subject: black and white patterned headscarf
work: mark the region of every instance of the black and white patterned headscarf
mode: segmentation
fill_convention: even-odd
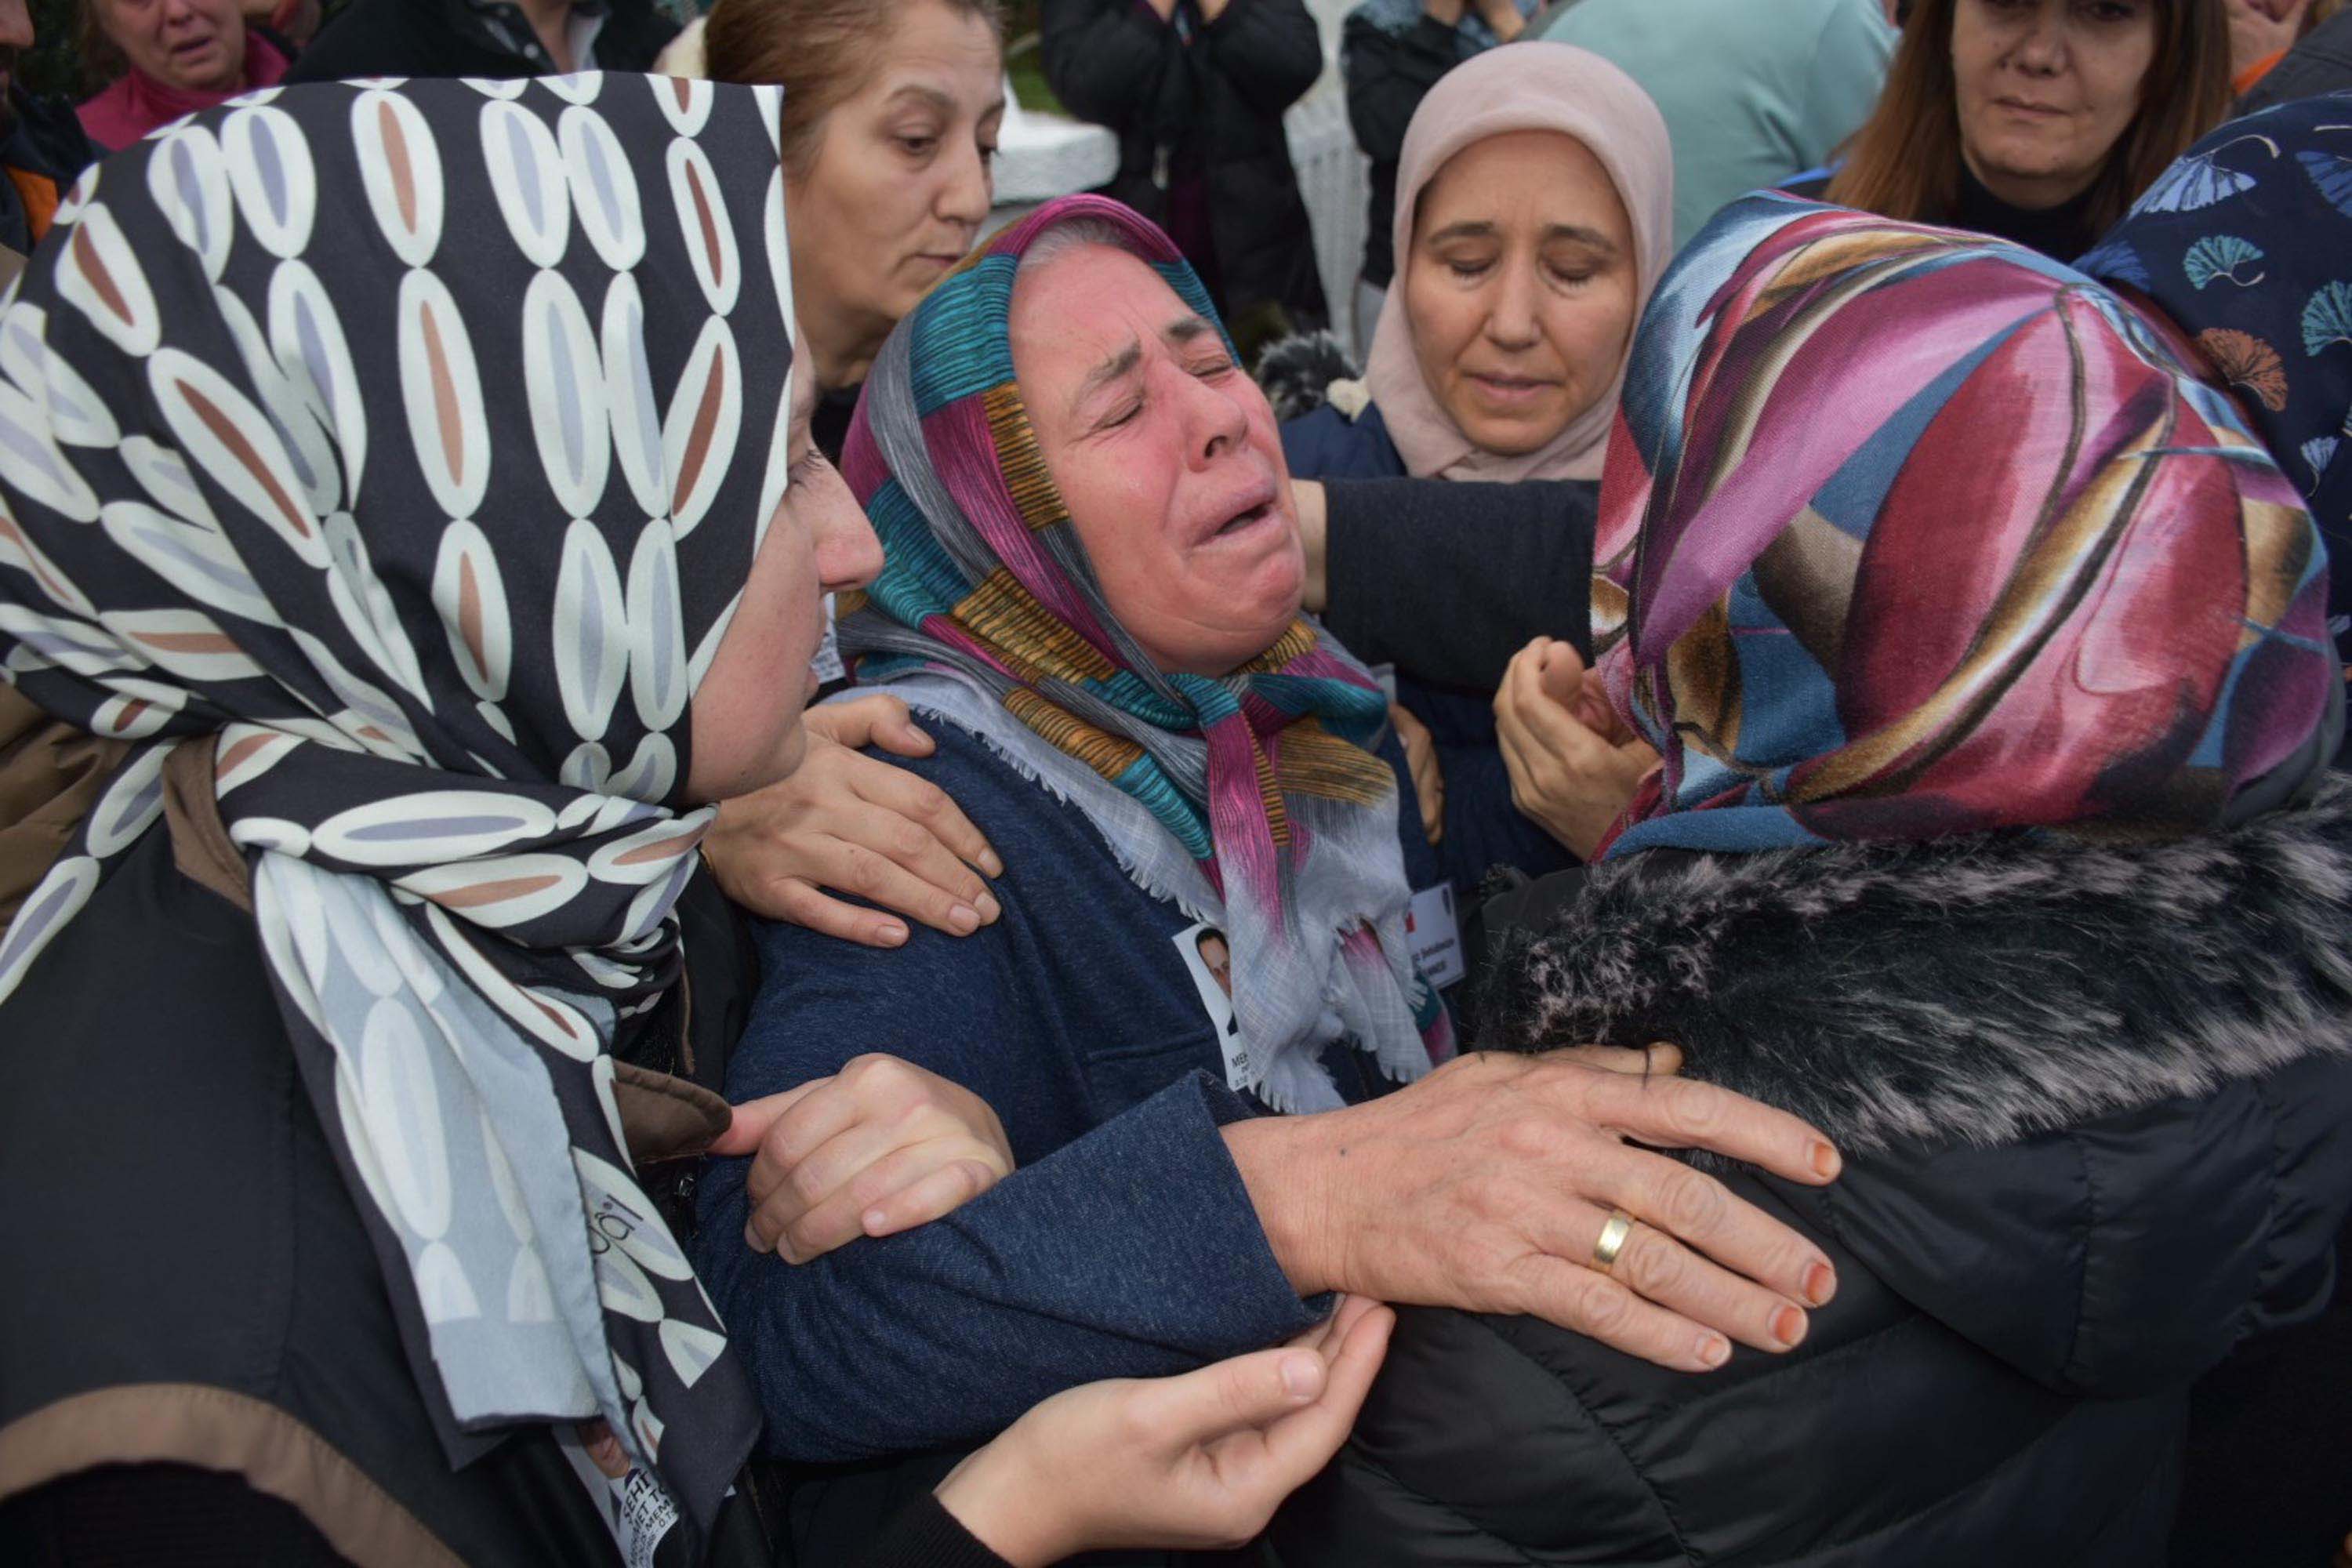
[[[213,735],[220,816],[251,865],[255,918],[305,1081],[384,1266],[412,1365],[454,1463],[513,1423],[603,1415],[701,1531],[751,1444],[759,1412],[714,1311],[629,1166],[614,1107],[613,1036],[678,974],[675,904],[711,813],[680,807],[690,698],[719,645],[784,481],[791,293],[772,89],[591,75],[527,81],[358,82],[261,92],[184,121],[97,167],[75,188],[0,320],[0,649],[6,676],[37,704],[99,734],[152,742],[133,753],[0,943],[0,997],[14,987],[123,852],[159,820],[163,752],[181,738]]]

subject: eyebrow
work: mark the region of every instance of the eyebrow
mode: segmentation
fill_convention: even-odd
[[[1546,226],[1541,237],[1541,242],[1547,244],[1564,239],[1579,243],[1605,253],[1614,254],[1618,247],[1609,237],[1597,230],[1580,225],[1556,224]],[[1470,220],[1451,225],[1429,236],[1424,243],[1438,244],[1456,239],[1495,237],[1499,232],[1497,224],[1483,220]]]
[[[893,105],[905,99],[914,99],[945,117],[953,118],[958,105],[948,92],[935,86],[922,83],[908,83],[895,89],[886,101]],[[1001,94],[982,108],[975,118],[982,121],[1004,109],[1004,100]]]
[[[1133,374],[1140,364],[1142,354],[1141,343],[1131,336],[1126,345],[1088,371],[1073,394],[1067,405],[1070,417],[1075,424],[1080,408],[1091,398],[1106,387]]]
[[[1124,346],[1089,370],[1069,399],[1068,415],[1075,424],[1082,406],[1099,392],[1135,373],[1142,362],[1142,345],[1132,336]],[[1182,347],[1218,331],[1213,323],[1196,314],[1189,314],[1176,319],[1161,329],[1160,336],[1173,346]]]

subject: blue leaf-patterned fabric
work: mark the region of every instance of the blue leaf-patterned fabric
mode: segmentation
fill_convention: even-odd
[[[0,672],[39,706],[97,734],[141,742],[0,942],[0,994],[40,980],[39,953],[160,816],[166,748],[202,747],[225,828],[249,865],[254,919],[300,1077],[381,1261],[411,1368],[453,1466],[519,1424],[603,1418],[699,1542],[756,1436],[760,1411],[723,1328],[629,1162],[615,1106],[614,1031],[659,999],[679,973],[677,902],[712,813],[683,802],[689,711],[782,490],[793,313],[776,128],[781,89],[592,74],[512,81],[359,81],[263,90],[179,121],[83,175],[0,313]]]
[[[2352,90],[2292,101],[2226,124],[2198,143],[2151,186],[2131,211],[2077,266],[2096,278],[2134,289],[2196,344],[2216,378],[2227,383],[2283,468],[2302,489],[2336,564],[2329,604],[2341,655],[2352,666]]]

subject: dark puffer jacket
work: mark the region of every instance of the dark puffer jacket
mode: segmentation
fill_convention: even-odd
[[[1118,174],[1102,192],[1169,226],[1169,189],[1195,176],[1203,182],[1212,254],[1192,258],[1244,352],[1289,330],[1324,325],[1328,319],[1307,216],[1284,131],[1283,112],[1312,86],[1324,67],[1319,39],[1303,0],[1232,0],[1213,22],[1200,22],[1192,0],[1180,0],[1176,22],[1164,22],[1141,0],[1043,0],[1040,55],[1048,83],[1073,115],[1118,132],[1122,148]]]
[[[1849,846],[1738,857],[1654,852],[1522,890],[1505,920],[1549,906],[1539,940],[1510,939],[1484,991],[1488,1043],[1681,1042],[1690,1072],[1807,1116],[1848,1152],[1846,1174],[1826,1191],[1734,1175],[1734,1189],[1818,1239],[1838,1268],[1839,1289],[1798,1350],[1780,1357],[1738,1350],[1727,1369],[1699,1377],[1663,1371],[1534,1320],[1409,1310],[1349,1447],[1287,1507],[1276,1528],[1286,1568],[1367,1563],[1669,1565],[2148,1565],[2165,1561],[2189,1384],[2249,1333],[2316,1311],[2335,1286],[2331,1244],[2352,1197],[2352,977],[2344,938],[2352,900],[2352,785],[2330,783],[2318,806],[2171,846],[2093,848],[2006,835],[1927,846]]]

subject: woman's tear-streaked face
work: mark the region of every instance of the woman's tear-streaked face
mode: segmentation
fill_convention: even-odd
[[[1018,385],[1045,459],[1112,613],[1158,668],[1213,676],[1226,674],[1272,647],[1298,614],[1305,571],[1295,504],[1271,407],[1213,323],[1198,316],[1144,260],[1109,245],[1087,244],[1022,270],[1015,287],[1010,321]]]

